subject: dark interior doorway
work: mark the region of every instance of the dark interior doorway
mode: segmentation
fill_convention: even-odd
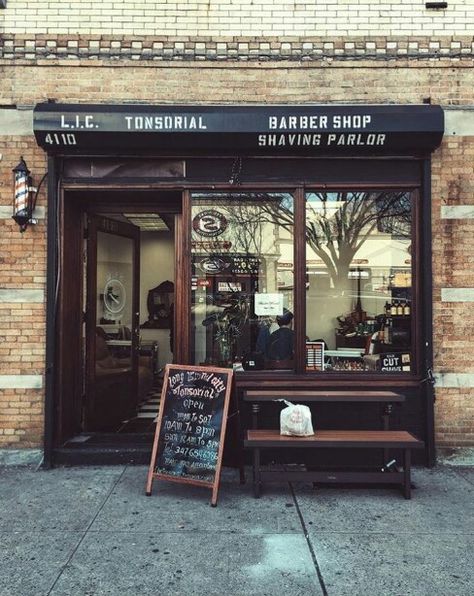
[[[55,433],[55,448],[60,451],[94,449],[105,446],[149,446],[158,412],[162,373],[165,364],[173,361],[179,337],[175,323],[174,301],[179,263],[179,245],[174,238],[180,234],[182,205],[181,192],[136,192],[124,191],[102,192],[91,191],[65,191],[63,196],[59,274],[57,379]]]

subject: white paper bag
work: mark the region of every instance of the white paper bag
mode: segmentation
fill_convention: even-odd
[[[311,412],[308,406],[297,404],[293,404],[285,400],[281,400],[288,406],[282,410],[280,416],[280,435],[299,436],[308,436],[314,434],[312,423]]]

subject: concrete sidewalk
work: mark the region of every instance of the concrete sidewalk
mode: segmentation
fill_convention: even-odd
[[[416,468],[413,473],[414,488],[411,501],[405,501],[397,488],[314,488],[309,484],[264,486],[261,500],[253,499],[250,482],[241,487],[236,471],[224,469],[217,509],[209,506],[210,490],[156,481],[152,497],[143,495],[147,469],[143,466],[61,468],[45,471],[22,467],[0,467],[0,595],[7,596],[75,595],[154,596],[223,595],[238,596],[285,596],[312,595],[349,596],[471,595],[474,591],[474,468],[442,465],[432,470]]]

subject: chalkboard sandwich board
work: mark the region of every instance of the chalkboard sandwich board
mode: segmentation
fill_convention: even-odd
[[[150,497],[154,479],[162,479],[212,488],[211,506],[216,506],[232,380],[232,369],[166,364],[158,419],[153,446],[146,487],[146,494]]]

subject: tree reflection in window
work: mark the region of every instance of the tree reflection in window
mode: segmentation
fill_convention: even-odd
[[[338,192],[321,192],[307,193],[305,226],[307,243],[326,266],[335,288],[346,284],[350,268],[356,254],[369,237],[376,232],[388,234],[400,238],[411,238],[411,193],[404,191],[340,191]],[[293,214],[282,201],[276,209],[274,202],[264,201],[265,208],[276,223],[288,228],[293,227]]]

